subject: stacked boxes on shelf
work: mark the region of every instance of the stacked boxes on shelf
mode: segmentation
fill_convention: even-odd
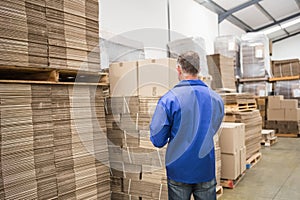
[[[284,97],[280,95],[276,96],[269,96],[268,98],[267,123],[266,128],[270,129],[274,129],[279,133],[290,133],[299,134],[300,132],[300,110],[298,107],[298,101],[294,99],[284,99]]]
[[[299,76],[300,72],[300,66],[299,59],[290,59],[288,60],[277,60],[272,61],[272,72],[274,77],[284,77],[295,76]]]
[[[110,197],[108,157],[108,151],[106,139],[106,131],[103,94],[102,89],[89,86],[41,85],[18,84],[0,84],[1,102],[0,108],[1,116],[1,179],[3,184],[0,190],[3,199],[51,199],[70,198],[79,199],[88,198],[93,199]]]
[[[300,105],[300,80],[283,80],[281,81],[276,81],[274,84],[274,92],[276,95],[280,95],[284,96],[284,99],[294,99],[298,100],[298,108]]]
[[[220,130],[220,137],[221,159],[222,165],[221,174],[221,178],[224,179],[235,180],[242,174],[243,174],[246,169],[246,157],[245,134],[245,124],[241,123],[234,123],[222,122]]]
[[[243,35],[242,34],[241,43],[241,77],[246,78],[252,78],[265,77],[265,76],[270,74],[270,68],[269,45],[269,41],[266,35],[262,34],[254,33],[248,33]]]
[[[270,62],[269,49],[269,41],[266,35],[257,33],[248,33],[243,35],[242,34],[241,43],[241,51],[240,55],[241,65],[241,76],[239,88],[239,92],[247,92],[252,93],[258,96],[268,96],[269,92],[273,89],[271,87],[272,85],[267,82],[267,77],[271,76]]]

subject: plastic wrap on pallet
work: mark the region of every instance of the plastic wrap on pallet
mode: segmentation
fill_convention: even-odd
[[[239,85],[239,92],[244,93],[251,93],[257,96],[268,96],[272,89],[272,85],[266,81],[263,81],[259,82],[244,82],[244,83]]]
[[[101,56],[101,64],[102,68],[108,68],[111,63],[117,62],[132,61],[145,59],[145,57],[144,46],[142,42],[135,41],[124,37],[122,36],[112,36],[114,37],[104,38],[100,38]]]
[[[271,76],[270,69],[269,45],[269,40],[266,35],[258,33],[249,33],[242,35],[241,40],[240,53],[241,73],[241,77],[246,78],[260,77]]]
[[[183,53],[190,50],[194,51],[198,53],[200,58],[200,64],[201,68],[200,71],[200,75],[204,76],[208,76],[208,69],[206,55],[206,50],[205,41],[203,38],[199,37],[190,37],[188,38],[180,39],[169,42],[168,45],[170,52],[171,59],[172,58],[177,58],[179,54]]]
[[[227,36],[222,36],[216,37],[215,41],[214,42],[214,48],[215,54],[220,54],[227,57],[232,58],[233,58],[234,62],[235,77],[240,77],[240,38],[236,36],[230,35],[225,35]]]
[[[275,84],[275,95],[283,95],[285,99],[298,99],[300,103],[300,80],[291,80],[289,81],[277,81]]]

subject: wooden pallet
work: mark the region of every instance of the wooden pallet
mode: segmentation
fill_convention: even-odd
[[[270,139],[264,140],[261,141],[261,145],[263,145],[267,147],[272,146],[278,142],[278,140],[277,136],[274,136],[274,137]]]
[[[260,152],[258,152],[256,153],[249,158],[247,159],[246,164],[246,169],[249,169],[253,167],[260,161],[262,157],[262,153]]]
[[[221,179],[221,186],[225,188],[234,189],[237,185],[243,178],[245,176],[245,172],[244,172],[234,180],[226,179]]]
[[[108,73],[72,70],[65,70],[45,68],[39,68],[8,66],[0,66],[0,83],[33,83],[44,84],[42,83],[51,84],[56,83],[60,84],[77,83],[90,83],[99,84],[104,86],[109,84],[108,81]]]
[[[299,137],[299,134],[297,133],[276,133],[275,135],[278,137],[284,137],[291,138],[295,138]]]
[[[218,200],[223,194],[223,187],[221,186],[216,186],[216,190],[217,198]]]
[[[225,112],[227,113],[241,111],[249,111],[256,110],[257,108],[257,106],[255,102],[251,102],[253,103],[245,103],[231,104],[225,105]]]

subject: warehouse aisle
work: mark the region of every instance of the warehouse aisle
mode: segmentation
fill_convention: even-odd
[[[273,146],[262,148],[262,160],[253,167],[247,171],[244,177],[234,190],[224,188],[224,193],[220,199],[221,200],[291,200],[300,199],[300,192],[299,188],[300,182],[300,138],[279,138],[279,142]]]

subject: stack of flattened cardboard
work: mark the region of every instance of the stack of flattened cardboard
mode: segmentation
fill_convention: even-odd
[[[47,34],[46,11],[46,4],[45,0],[34,1],[32,0],[25,0],[26,14],[27,19],[28,35],[28,46],[29,66],[32,67],[47,67],[48,65],[48,47]]]
[[[28,66],[28,34],[27,19],[26,14],[25,1],[15,1],[3,0],[0,4],[0,16],[2,20],[0,21],[1,27],[0,34],[1,36],[0,41],[1,45],[0,56],[0,65],[26,66]]]
[[[209,72],[212,76],[212,83],[211,85],[212,89],[222,88],[231,89],[235,91],[236,91],[235,79],[234,72],[234,63],[232,58],[226,57],[219,54],[213,54],[215,55],[211,55],[207,56],[208,66]]]
[[[16,84],[0,84],[1,102],[0,108],[1,118],[1,181],[0,195],[6,198],[19,199],[26,199],[87,198],[110,198],[108,151],[106,137],[106,127],[102,89],[88,86],[42,85]]]
[[[14,84],[12,85],[0,84],[0,95],[1,102],[0,106],[1,120],[1,176],[1,186],[0,191],[1,199],[37,199],[38,196],[36,175],[39,175],[39,171],[36,171],[34,162],[36,159],[34,153],[34,149],[35,143],[32,120],[31,99],[31,89],[30,85],[22,85]]]
[[[3,44],[0,56],[0,65],[31,67],[38,67],[42,68],[46,67],[62,69],[69,69],[89,71],[100,71],[100,53],[98,45],[99,43],[99,21],[98,17],[99,9],[98,1],[94,0],[80,1],[71,1],[41,0],[36,1],[32,0],[14,1],[2,0],[0,6],[1,10],[0,15],[3,19],[1,32],[1,44]]]
[[[167,188],[165,167],[164,163],[165,159],[165,149],[158,149],[153,147],[149,138],[150,136],[149,125],[159,97],[141,97],[133,96],[131,97],[110,97],[106,102],[107,121],[109,145],[109,154],[111,171],[112,175],[111,179],[112,199],[119,199],[138,198],[140,197],[144,199],[167,199]]]

